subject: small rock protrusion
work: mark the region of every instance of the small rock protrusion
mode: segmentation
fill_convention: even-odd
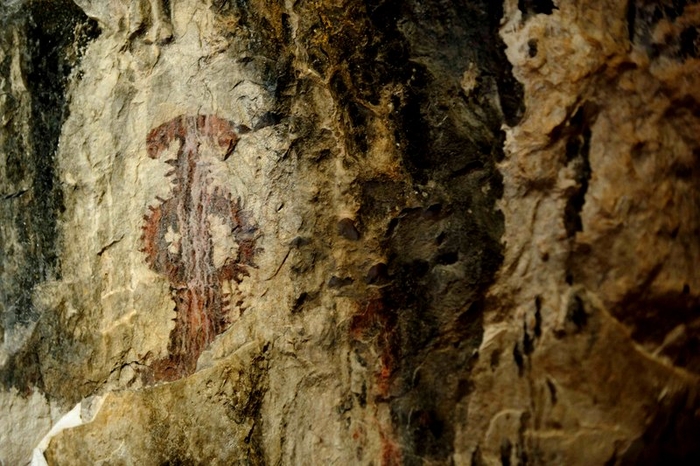
[[[333,275],[328,282],[328,286],[331,288],[338,289],[347,286],[351,285],[354,281],[351,277],[340,277]]]
[[[352,241],[356,241],[360,239],[360,233],[358,229],[357,229],[353,220],[349,218],[343,218],[338,222],[337,226],[338,234],[344,238]]]
[[[387,265],[383,263],[378,263],[369,268],[365,280],[367,284],[372,285],[379,285],[385,283],[388,279],[388,272]]]

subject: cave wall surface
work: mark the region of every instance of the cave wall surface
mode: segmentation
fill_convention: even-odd
[[[95,464],[697,464],[700,460],[700,214],[700,3],[681,1],[532,1],[189,0],[5,0],[0,9],[0,464]]]

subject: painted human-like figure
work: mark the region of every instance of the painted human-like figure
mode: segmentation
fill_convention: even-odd
[[[168,176],[174,186],[170,197],[159,201],[144,218],[142,241],[146,260],[150,268],[168,279],[176,306],[175,326],[170,335],[169,357],[153,364],[154,378],[158,380],[174,380],[194,371],[197,359],[203,350],[231,324],[228,318],[229,303],[223,287],[224,281],[240,283],[254,263],[256,229],[247,213],[242,210],[239,200],[233,199],[225,187],[216,186],[211,179],[212,156],[225,161],[235,148],[239,135],[248,129],[213,115],[179,116],[153,129],[147,136],[147,148],[150,158],[159,159],[175,144],[178,156],[163,161],[173,167]],[[217,238],[215,224],[235,246],[221,254],[216,254]]]

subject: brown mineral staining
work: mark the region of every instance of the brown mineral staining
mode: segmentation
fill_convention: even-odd
[[[147,262],[152,269],[168,278],[176,305],[175,327],[170,334],[169,357],[154,364],[153,373],[154,380],[174,380],[194,372],[198,357],[214,338],[230,325],[227,315],[229,304],[222,287],[224,281],[240,282],[253,262],[255,251],[255,228],[241,209],[240,202],[232,199],[231,194],[212,185],[210,164],[200,151],[201,142],[208,140],[221,150],[219,158],[226,158],[234,148],[238,138],[235,125],[218,117],[200,115],[196,117],[181,116],[152,130],[147,137],[147,150],[151,158],[159,158],[173,141],[179,144],[176,159],[164,161],[174,167],[170,174],[175,185],[169,199],[160,201],[145,218],[142,238]],[[223,224],[234,237],[238,247],[219,266],[215,265],[211,224],[213,219]]]
[[[382,434],[381,439],[382,450],[381,453],[381,466],[398,466],[402,464],[402,456],[399,444],[386,436]]]
[[[376,346],[376,350],[379,356],[376,372],[376,394],[379,399],[388,399],[394,374],[398,365],[398,352],[399,334],[397,326],[398,321],[396,313],[385,305],[381,298],[376,298],[357,304],[360,310],[352,318],[350,326],[350,334],[353,341],[360,342],[373,341]]]

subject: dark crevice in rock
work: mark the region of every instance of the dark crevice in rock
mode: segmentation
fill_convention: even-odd
[[[300,293],[292,306],[291,313],[295,314],[300,312],[304,309],[307,304],[315,298],[316,293],[309,293],[305,291]]]
[[[558,9],[554,4],[552,0],[518,0],[518,9],[523,13],[523,19],[535,14],[543,14],[548,15],[552,14],[553,10]]]
[[[626,15],[627,21],[628,37],[630,42],[634,42],[635,38],[637,9],[635,0],[629,0],[627,6],[627,11]]]
[[[574,192],[569,198],[566,205],[564,215],[564,223],[568,236],[572,237],[578,232],[583,230],[583,225],[581,217],[581,212],[585,203],[585,199],[591,174],[589,155],[591,132],[590,128],[595,117],[595,108],[591,105],[582,105],[571,118],[563,129],[555,129],[554,133],[561,131],[565,132],[562,136],[566,138],[565,153],[565,159],[567,163],[573,163],[576,171],[576,179],[577,186]]]
[[[697,58],[700,47],[697,30],[698,24],[688,24],[688,21],[681,18],[684,14],[688,5],[697,4],[697,1],[689,2],[682,0],[664,0],[660,1],[644,0],[629,1],[627,12],[627,19],[628,35],[631,42],[647,52],[650,57],[657,58],[661,55],[678,60],[686,60],[690,58]],[[668,32],[659,35],[657,27],[662,21],[667,23],[663,28]]]
[[[492,65],[498,88],[500,106],[506,123],[510,126],[516,126],[520,121],[525,111],[523,85],[514,78],[512,71],[512,66],[505,56],[505,45],[500,37],[499,31],[501,18],[503,17],[503,6],[501,2],[486,2],[488,14],[489,33],[492,38],[487,41],[492,43],[491,50],[487,47],[483,50],[492,54],[488,61],[491,65],[485,64],[487,71]]]
[[[537,39],[530,39],[528,42],[528,53],[529,57],[533,58],[537,56],[538,52],[538,43]]]
[[[167,19],[171,17],[171,0],[162,0],[163,11],[164,15]]]
[[[662,2],[664,3],[662,7],[665,15],[669,18],[673,20],[682,15],[683,14],[688,3],[686,0],[672,0],[670,1]],[[692,1],[689,3],[697,3]]]
[[[638,293],[632,293],[621,301],[614,313],[617,318],[632,330],[632,339],[671,361],[674,365],[695,373],[700,373],[700,314],[700,300],[696,297],[684,293],[646,296],[648,292],[643,290]]]
[[[482,466],[485,464],[483,458],[480,447],[478,446],[477,446],[472,454],[471,458],[471,462],[472,466]]]
[[[89,19],[72,1],[33,1],[26,4],[15,19],[15,25],[26,37],[27,47],[21,67],[31,102],[29,119],[25,123],[29,128],[25,137],[10,138],[10,147],[3,147],[7,156],[7,174],[11,181],[25,183],[30,187],[11,220],[22,250],[17,252],[18,270],[12,283],[3,283],[6,313],[4,326],[8,330],[15,326],[32,325],[40,316],[32,301],[34,286],[49,279],[60,278],[58,219],[64,208],[62,193],[57,180],[55,157],[62,125],[68,115],[67,87],[72,70],[78,65],[82,51],[88,42],[98,36],[100,32],[96,22]],[[42,383],[36,355],[12,356],[1,376],[4,386],[17,386],[21,390],[30,385]]]
[[[441,265],[450,265],[458,262],[459,258],[458,253],[453,251],[445,252],[438,255],[435,259],[436,264]]]
[[[539,338],[542,333],[542,327],[541,298],[538,294],[535,299],[535,325],[534,332],[536,337]]]
[[[516,364],[518,370],[518,374],[521,378],[523,376],[525,367],[525,363],[523,354],[520,343],[516,343],[513,348],[513,359]]]
[[[328,281],[328,287],[334,289],[339,289],[348,286],[352,285],[355,281],[350,277],[340,277],[333,275]]]
[[[700,42],[698,32],[698,28],[691,26],[682,31],[679,38],[680,44],[680,54],[683,59],[694,58],[698,58],[698,52],[700,48]]]
[[[556,405],[558,400],[556,387],[550,379],[546,379],[546,383],[550,396],[550,400],[553,406]]]
[[[661,400],[654,410],[655,414],[647,421],[644,433],[628,447],[626,451],[618,456],[619,460],[616,464],[624,466],[633,465],[657,465],[661,464],[690,465],[700,464],[700,446],[697,441],[700,436],[700,418],[695,414],[698,406],[698,394],[696,390],[687,390],[683,392],[668,396]]]
[[[575,326],[576,332],[582,331],[588,322],[588,316],[582,299],[578,296],[573,296],[569,301],[567,307],[566,320]]]
[[[369,285],[382,285],[388,283],[387,268],[386,264],[382,263],[377,263],[369,268],[365,278],[365,282]]]
[[[366,180],[360,186],[363,205],[359,212],[361,224],[382,220],[388,226],[383,246],[387,253],[386,265],[372,267],[366,277],[367,284],[379,285],[380,301],[360,307],[369,310],[354,326],[369,340],[367,316],[384,323],[379,331],[379,349],[388,379],[380,382],[388,387],[388,398],[404,463],[447,462],[453,453],[455,393],[459,391],[459,380],[444,379],[444,374],[469,373],[482,337],[483,294],[502,261],[503,215],[493,207],[503,191],[502,178],[495,165],[503,156],[503,124],[516,125],[524,111],[521,85],[513,77],[498,30],[503,11],[500,4],[481,2],[458,6],[438,2],[388,1],[367,9],[369,24],[354,10],[346,14],[366,27],[350,42],[369,44],[365,54],[347,53],[347,65],[332,66],[342,52],[324,49],[330,61],[332,92],[344,111],[344,123],[353,141],[349,151],[362,158],[372,140],[368,128],[376,116],[365,108],[376,101],[383,86],[394,88],[394,137],[402,152],[404,166],[417,186],[436,185],[436,190],[427,190],[425,204],[388,219],[385,214],[414,187],[387,180]],[[475,66],[479,73],[476,88],[467,95],[460,85],[465,70]]]
[[[511,458],[513,446],[509,439],[504,439],[501,444],[500,449],[500,458],[502,466],[511,466]]]
[[[519,466],[526,466],[529,462],[529,457],[527,453],[526,446],[526,433],[528,429],[528,425],[532,416],[529,412],[523,412],[520,417],[519,421],[518,436],[518,440],[516,444],[516,452]]]
[[[338,222],[337,227],[338,234],[342,237],[348,240],[353,241],[358,241],[360,238],[360,233],[356,226],[354,220],[347,218],[343,218]]]
[[[56,270],[58,260],[56,247],[57,231],[57,214],[63,210],[62,193],[56,182],[55,157],[62,125],[68,115],[68,105],[66,91],[69,76],[78,58],[73,55],[75,49],[100,33],[95,22],[87,18],[73,2],[33,2],[29,15],[27,35],[31,44],[26,79],[32,98],[32,125],[31,140],[35,170],[33,193],[37,204],[34,209],[33,223],[40,256],[34,265],[41,271],[42,277],[36,277],[40,280]],[[81,36],[75,36],[76,28],[80,25],[84,25]]]
[[[490,362],[490,366],[492,370],[494,370],[499,366],[500,362],[500,354],[499,350],[495,350],[491,353]]]

